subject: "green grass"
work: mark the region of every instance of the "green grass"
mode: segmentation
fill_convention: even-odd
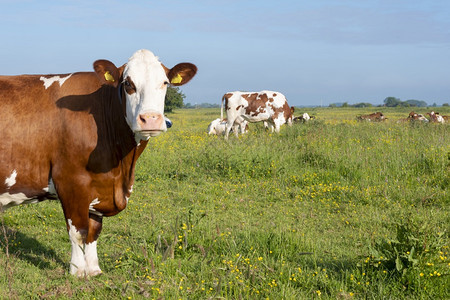
[[[59,202],[48,202],[9,209],[2,216],[7,237],[0,238],[0,298],[50,298],[103,299],[107,298],[152,299],[309,299],[313,298],[334,299],[450,299],[450,276],[449,244],[450,124],[397,124],[397,119],[406,117],[411,109],[392,109],[316,108],[301,110],[317,116],[316,121],[282,128],[280,135],[265,132],[260,124],[251,124],[250,133],[237,139],[231,135],[229,141],[206,134],[207,124],[221,114],[217,109],[179,110],[168,116],[175,124],[167,133],[151,140],[138,163],[134,192],[126,210],[117,216],[104,220],[104,228],[99,240],[99,259],[104,275],[87,279],[78,279],[68,275],[70,247]],[[380,110],[390,119],[383,123],[357,122],[356,115]],[[450,114],[449,108],[438,108],[440,114]],[[424,114],[432,109],[416,110]]]

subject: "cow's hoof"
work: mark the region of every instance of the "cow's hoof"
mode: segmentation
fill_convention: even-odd
[[[91,277],[97,276],[102,274],[102,271],[99,269],[95,270],[93,270],[89,272],[88,276]]]

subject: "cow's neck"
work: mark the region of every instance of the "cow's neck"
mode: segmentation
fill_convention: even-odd
[[[144,150],[148,142],[149,141],[141,141],[141,142],[137,144],[129,154],[121,160],[121,162],[120,166],[122,169],[122,173],[124,176],[124,187],[128,191],[130,191],[132,186],[134,182],[135,174],[135,170],[136,162]]]
[[[105,127],[111,129],[109,132],[108,142],[111,152],[114,156],[113,160],[117,161],[117,168],[120,168],[121,180],[120,179],[122,185],[120,188],[119,195],[116,195],[116,206],[120,209],[125,208],[126,204],[126,200],[130,197],[135,176],[135,167],[138,159],[144,150],[148,142],[147,140],[137,140],[126,121],[124,112],[125,110],[124,100],[120,101],[121,92],[119,87],[114,91],[113,91],[111,96],[106,98],[112,102],[108,105],[104,105],[105,108],[104,113]],[[119,197],[120,193],[125,197]]]

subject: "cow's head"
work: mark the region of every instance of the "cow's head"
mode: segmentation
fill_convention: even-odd
[[[162,132],[167,130],[164,114],[164,105],[167,88],[169,84],[180,86],[190,81],[196,73],[197,69],[195,65],[188,63],[181,63],[170,69],[164,66],[154,54],[147,50],[139,50],[129,59],[128,63],[117,69],[114,64],[105,60],[99,60],[94,63],[94,69],[98,75],[102,83],[114,86],[119,89],[118,93],[125,111],[125,117],[128,124],[135,135],[136,139],[146,140],[151,136],[157,136]]]
[[[295,109],[294,106],[291,106],[290,108],[289,106],[287,110],[285,110],[285,115],[286,123],[290,126],[291,126],[293,122],[294,114]]]

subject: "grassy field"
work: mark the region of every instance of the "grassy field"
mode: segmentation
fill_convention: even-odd
[[[205,134],[209,122],[220,116],[219,109],[179,110],[168,116],[175,124],[167,133],[152,140],[138,162],[134,192],[126,210],[117,216],[105,219],[98,252],[103,275],[94,278],[78,279],[69,275],[70,245],[60,204],[48,201],[40,204],[12,208],[3,213],[0,243],[0,299],[69,299],[346,299],[450,299],[449,227],[450,221],[450,124],[396,123],[397,119],[406,117],[412,109],[298,108],[317,117],[313,122],[282,127],[281,134],[269,134],[258,124],[251,124],[249,133],[236,139],[233,134],[228,141]],[[381,110],[389,119],[384,123],[356,122],[356,115]],[[450,109],[439,107],[440,114],[450,114]],[[426,113],[432,109],[418,109],[417,113]]]

